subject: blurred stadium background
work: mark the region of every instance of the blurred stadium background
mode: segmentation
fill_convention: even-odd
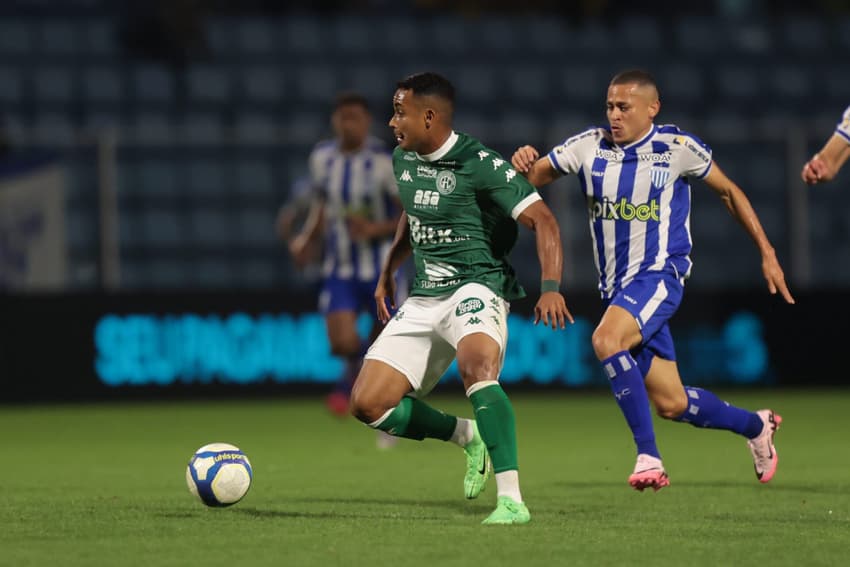
[[[829,350],[839,339],[825,336],[818,321],[847,309],[839,300],[850,287],[850,221],[843,200],[848,185],[846,173],[829,186],[808,189],[799,179],[800,166],[831,134],[850,98],[850,5],[840,1],[784,2],[718,0],[691,5],[662,1],[646,6],[614,1],[553,2],[323,1],[300,7],[264,0],[206,1],[6,0],[0,4],[0,296],[3,307],[0,373],[8,398],[38,398],[58,392],[95,396],[114,385],[194,384],[329,381],[339,369],[329,358],[320,320],[314,312],[315,280],[295,270],[273,227],[278,209],[293,198],[313,144],[331,135],[328,118],[332,97],[343,88],[360,91],[373,103],[374,133],[388,140],[389,100],[399,77],[428,68],[448,75],[459,91],[456,125],[508,156],[523,142],[545,149],[589,125],[604,123],[604,93],[611,74],[634,65],[652,70],[661,85],[661,120],[697,134],[713,148],[716,161],[749,193],[801,303],[792,310],[766,296],[755,249],[714,196],[695,182],[692,221],[695,267],[679,322],[680,353],[691,376],[707,381],[776,384],[809,381],[812,373],[837,383],[832,360],[803,362],[807,350]],[[562,349],[540,379],[528,363],[510,379],[593,386],[597,376],[586,339],[599,312],[586,221],[574,180],[566,178],[544,192],[563,224],[566,296],[584,324],[566,333],[565,347],[524,340],[530,329],[512,335],[528,361]],[[524,282],[536,282],[538,270],[531,236],[523,235],[513,258]],[[262,342],[263,353],[249,353],[238,342]],[[195,369],[187,374],[174,367],[181,356]],[[192,354],[173,345],[195,340]],[[307,351],[322,368],[304,366]]]

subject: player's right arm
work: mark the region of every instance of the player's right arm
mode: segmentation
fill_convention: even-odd
[[[526,145],[517,149],[510,160],[516,170],[527,178],[531,184],[537,187],[544,186],[554,181],[561,175],[553,166],[548,156],[541,159],[539,157],[539,152],[532,146]]]
[[[409,257],[412,251],[410,240],[410,229],[406,213],[402,212],[399,219],[394,238],[386,258],[374,293],[378,319],[385,324],[390,320],[391,316],[386,302],[389,300],[389,307],[396,309],[396,284],[394,275],[403,262]]]
[[[811,185],[832,180],[850,156],[850,141],[837,133],[832,135],[823,148],[810,159],[802,168],[801,177],[804,182]]]

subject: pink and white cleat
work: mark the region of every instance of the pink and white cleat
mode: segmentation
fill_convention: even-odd
[[[629,477],[628,481],[630,485],[638,491],[642,491],[646,488],[650,487],[657,491],[670,484],[669,479],[660,459],[646,454],[638,454],[637,461],[633,472]]]
[[[775,474],[778,462],[778,457],[774,445],[774,436],[782,421],[782,417],[769,409],[763,409],[756,412],[764,423],[763,431],[755,438],[748,440],[747,444],[752,454],[756,476],[762,484],[769,482]]]

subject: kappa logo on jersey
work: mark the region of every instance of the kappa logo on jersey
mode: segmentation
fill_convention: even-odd
[[[437,208],[440,198],[440,193],[435,190],[422,190],[420,189],[415,191],[414,200],[414,205],[418,208]]]
[[[456,316],[461,316],[472,313],[476,313],[483,310],[485,306],[484,302],[478,298],[471,297],[460,302],[457,307],[455,312]]]
[[[436,177],[436,186],[439,193],[446,195],[451,194],[454,190],[456,186],[456,179],[454,174],[452,171],[444,170],[439,172]]]
[[[498,158],[494,158],[492,162],[492,163],[494,170],[498,169],[499,167],[505,163],[503,159]]]
[[[669,172],[668,168],[664,167],[653,166],[650,170],[650,176],[651,182],[654,187],[658,189],[662,189],[668,181],[669,177]]]
[[[514,169],[510,169],[506,171],[506,181],[509,182],[516,176],[516,172]]]
[[[489,152],[483,151],[484,150],[478,152],[479,161],[484,161],[482,160],[490,155]]]
[[[605,196],[601,202],[591,196],[588,200],[589,212],[593,220],[599,219],[606,220],[623,220],[628,221],[637,220],[643,222],[651,220],[659,221],[660,204],[657,199],[652,199],[645,204],[635,205],[631,203],[624,197],[617,201],[612,201]]]
[[[408,182],[412,182],[413,180],[409,170],[404,170],[400,177],[400,180],[403,181]]]
[[[432,179],[437,177],[437,169],[424,165],[418,165],[417,170],[417,177],[428,178],[432,178]]]

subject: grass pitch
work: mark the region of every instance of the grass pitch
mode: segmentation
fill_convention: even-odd
[[[212,566],[217,565],[390,565],[394,566],[499,565],[834,565],[846,563],[850,545],[850,391],[763,391],[755,393],[725,392],[726,400],[753,409],[772,407],[786,419],[776,439],[781,464],[769,486],[757,483],[745,441],[731,434],[657,420],[657,436],[672,485],[657,493],[632,491],[625,482],[635,459],[630,434],[612,398],[602,394],[516,395],[522,491],[532,513],[532,524],[514,527],[485,527],[478,524],[495,506],[494,480],[478,500],[465,501],[462,490],[465,457],[456,446],[428,439],[421,443],[405,440],[386,452],[375,449],[375,434],[352,419],[335,419],[325,411],[321,399],[10,407],[0,408],[3,446],[0,565]],[[253,488],[242,502],[227,509],[207,509],[189,494],[184,481],[185,464],[198,446],[218,441],[236,444],[250,457],[255,473]],[[433,405],[469,417],[471,409],[459,393],[431,397]]]

